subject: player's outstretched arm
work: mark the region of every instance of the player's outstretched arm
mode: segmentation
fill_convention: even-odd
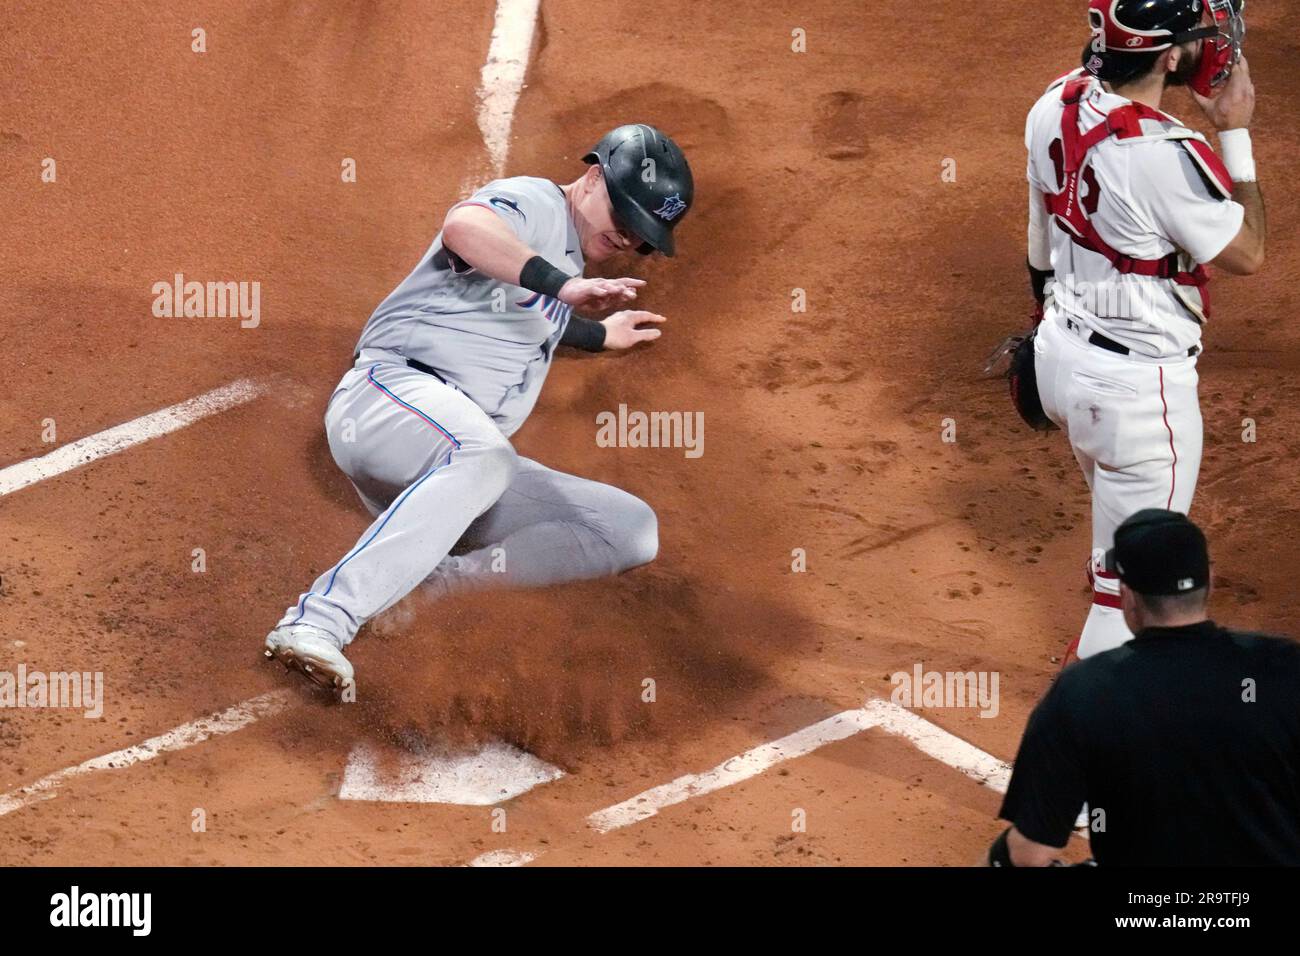
[[[574,314],[570,317],[559,344],[593,352],[628,349],[642,342],[652,341],[660,337],[662,331],[651,326],[667,321],[664,316],[641,310],[625,310],[614,313],[600,322]]]
[[[478,205],[460,205],[451,210],[443,225],[443,245],[478,272],[499,281],[513,284],[557,298],[579,311],[601,312],[630,302],[636,298],[638,288],[645,285],[644,280],[630,278],[588,279],[567,276],[542,261],[529,266],[538,254],[519,239],[512,228],[494,212]]]
[[[653,326],[666,322],[665,316],[650,312],[639,310],[626,310],[612,314],[602,321],[605,331],[604,348],[616,350],[626,349],[643,342],[653,341],[661,336],[662,330]]]

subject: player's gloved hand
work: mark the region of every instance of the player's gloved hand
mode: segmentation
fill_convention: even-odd
[[[638,310],[619,311],[604,319],[601,324],[605,327],[605,350],[627,349],[639,343],[656,339],[662,334],[660,328],[640,327],[647,323],[661,324],[666,321],[665,317],[651,312]]]
[[[1209,120],[1219,131],[1250,127],[1255,107],[1255,89],[1251,79],[1247,61],[1244,55],[1234,69],[1223,89],[1213,98],[1203,97],[1193,91],[1193,95]]]
[[[644,280],[629,278],[618,278],[614,279],[573,277],[560,288],[558,298],[579,313],[598,313],[629,303],[636,298],[637,290],[646,284]]]

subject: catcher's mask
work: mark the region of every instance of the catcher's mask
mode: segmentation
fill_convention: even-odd
[[[1093,36],[1085,53],[1085,67],[1102,80],[1123,81],[1133,78],[1132,54],[1158,53],[1173,46],[1204,39],[1200,57],[1186,83],[1201,96],[1211,96],[1226,83],[1241,56],[1246,30],[1244,16],[1245,0],[1090,0],[1089,18]],[[1214,19],[1213,25],[1202,25],[1203,13],[1207,8]]]

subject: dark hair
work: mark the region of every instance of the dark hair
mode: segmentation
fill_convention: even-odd
[[[1168,595],[1145,595],[1138,592],[1133,592],[1135,598],[1152,618],[1159,620],[1199,612],[1205,609],[1208,599],[1208,587],[1203,587],[1198,589],[1180,594]]]
[[[1094,75],[1113,86],[1121,86],[1144,77],[1152,72],[1163,51],[1151,52],[1134,52],[1111,50],[1104,52],[1093,51],[1091,39],[1084,47],[1082,55],[1082,64]]]

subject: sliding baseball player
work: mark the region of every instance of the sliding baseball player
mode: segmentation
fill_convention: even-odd
[[[615,574],[653,560],[658,549],[657,518],[648,504],[617,488],[556,471],[517,454],[509,439],[533,409],[558,345],[570,345],[589,350],[624,349],[659,338],[662,315],[623,309],[598,322],[576,314],[609,312],[632,303],[645,283],[640,279],[583,279],[584,267],[630,252],[674,254],[674,230],[693,202],[693,180],[683,152],[668,136],[648,125],[628,125],[609,132],[584,159],[590,168],[567,186],[531,176],[496,180],[450,210],[437,237],[414,270],[376,309],[362,332],[353,363],[329,401],[324,419],[330,450],[375,519],[351,549],[303,593],[265,640],[265,654],[321,685],[343,691],[354,683],[353,669],[343,653],[362,625],[422,584],[436,595],[487,585],[538,586]]]

